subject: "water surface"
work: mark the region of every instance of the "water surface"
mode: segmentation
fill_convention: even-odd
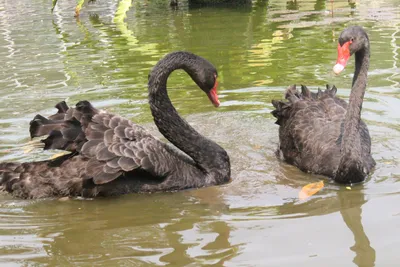
[[[219,73],[221,108],[215,109],[184,72],[174,72],[168,82],[169,94],[178,111],[201,133],[215,140],[229,152],[232,164],[232,182],[226,185],[174,193],[128,195],[112,199],[59,201],[55,200],[17,200],[6,194],[0,194],[0,263],[9,266],[164,266],[391,266],[400,260],[398,230],[400,226],[400,135],[399,84],[400,10],[398,0],[328,1],[299,1],[259,0],[248,6],[211,8],[190,6],[182,0],[177,9],[171,9],[166,1],[133,1],[125,17],[119,13],[130,1],[106,0],[85,4],[79,19],[74,18],[74,1],[59,1],[52,15],[50,1],[16,1],[0,3],[0,160],[24,161],[46,159],[54,152],[24,151],[24,146],[29,140],[28,123],[36,113],[51,114],[57,101],[66,100],[72,105],[83,98],[92,101],[96,106],[122,115],[144,125],[159,136],[153,124],[147,101],[147,75],[154,64],[166,53],[177,50],[187,50],[208,58],[217,68]],[[337,85],[341,97],[348,98],[354,64],[350,63],[341,76],[334,76],[331,71],[336,59],[336,39],[341,30],[354,23],[366,27],[371,41],[371,62],[368,88],[362,114],[371,131],[373,156],[377,162],[375,170],[365,183],[347,188],[325,180],[324,190],[305,200],[299,200],[298,193],[304,185],[324,179],[318,176],[306,174],[278,160],[274,153],[278,143],[278,129],[271,114],[271,99],[282,98],[282,92],[290,84],[305,84],[314,90],[328,83]]]

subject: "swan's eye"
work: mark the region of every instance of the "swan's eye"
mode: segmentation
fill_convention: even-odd
[[[350,44],[353,43],[354,39],[353,36],[350,40]]]

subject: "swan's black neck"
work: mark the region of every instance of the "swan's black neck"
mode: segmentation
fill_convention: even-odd
[[[201,60],[193,54],[186,52],[174,52],[161,59],[150,73],[148,86],[149,90],[149,102],[152,114],[156,125],[161,133],[173,144],[192,158],[207,177],[211,174],[216,179],[230,179],[230,170],[229,159],[226,151],[217,144],[201,135],[194,129],[182,118],[179,115],[169,99],[167,91],[167,80],[170,74],[177,69],[183,69],[197,82],[194,73],[198,72],[201,67]]]
[[[361,151],[362,153],[360,134],[359,130],[361,118],[361,113],[362,105],[367,83],[367,76],[369,65],[370,52],[369,51],[369,45],[367,45],[363,48],[355,53],[355,69],[349,103],[345,117],[342,135],[343,137],[341,145],[341,158],[338,170],[335,178],[338,182],[347,183],[349,178],[355,182],[359,179],[360,182],[365,179],[364,167],[363,165]]]

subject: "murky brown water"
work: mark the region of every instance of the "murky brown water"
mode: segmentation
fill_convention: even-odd
[[[9,266],[45,265],[52,266],[200,266],[396,266],[400,259],[398,230],[400,226],[400,98],[400,61],[400,8],[397,0],[334,1],[332,10],[331,2],[323,0],[267,1],[257,0],[249,7],[194,8],[182,0],[177,10],[170,9],[166,1],[133,1],[125,20],[115,15],[117,10],[122,10],[130,1],[104,0],[84,5],[80,20],[74,19],[74,1],[59,1],[54,13],[50,13],[51,1],[27,0],[0,2],[0,160],[36,160],[50,157],[50,153],[32,152],[24,153],[23,146],[28,140],[28,122],[37,113],[51,114],[54,103],[65,99],[72,104],[83,98],[92,101],[98,106],[130,118],[149,127],[156,134],[147,103],[146,86],[148,70],[166,53],[176,50],[188,50],[208,58],[219,70],[222,107],[216,110],[183,72],[174,73],[169,81],[170,95],[177,108],[194,127],[226,148],[231,156],[233,181],[227,185],[183,192],[146,195],[129,195],[112,199],[59,201],[55,200],[26,201],[14,199],[5,194],[0,195],[0,263]],[[350,64],[342,76],[335,77],[331,70],[336,58],[336,38],[342,29],[353,24],[363,25],[369,32],[372,50],[369,84],[362,116],[367,121],[373,141],[373,155],[377,162],[376,169],[366,182],[348,189],[326,181],[323,190],[306,200],[299,200],[298,194],[303,185],[321,180],[279,161],[274,154],[278,141],[278,128],[270,114],[272,98],[280,98],[287,84],[302,83],[314,88],[330,83],[338,85],[340,95],[348,97],[354,63]]]

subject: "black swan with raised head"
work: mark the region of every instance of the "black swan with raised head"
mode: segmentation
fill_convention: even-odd
[[[60,196],[78,196],[89,197],[117,195],[134,192],[151,192],[180,190],[222,184],[230,181],[230,161],[227,152],[217,144],[201,135],[179,116],[168,97],[166,84],[169,76],[175,69],[184,69],[205,93],[217,108],[220,103],[216,92],[217,84],[217,72],[213,65],[203,58],[188,52],[174,52],[167,55],[157,63],[150,73],[148,83],[150,108],[158,129],[177,149],[157,139],[140,126],[119,116],[95,109],[88,101],[80,101],[75,108],[69,108],[64,101],[56,105],[58,112],[48,118],[38,115],[30,123],[30,137],[49,135],[46,139],[42,140],[44,149],[63,149],[72,153],[50,160],[23,163],[9,162],[0,163],[0,187],[16,196],[23,198],[38,198]]]
[[[287,89],[285,97],[289,102],[277,101],[273,100],[272,103],[275,109],[272,113],[277,119],[279,127],[279,137],[280,141],[279,152],[287,162],[296,166],[303,171],[327,176],[332,178],[339,183],[355,183],[363,181],[374,166],[375,162],[371,155],[371,142],[369,132],[366,125],[361,119],[361,112],[363,99],[366,88],[370,54],[370,45],[367,33],[360,26],[353,26],[344,30],[339,37],[337,65],[333,68],[336,75],[342,71],[351,55],[355,53],[355,69],[349,103],[335,96],[337,91],[336,87],[328,87],[324,92],[312,93],[303,85],[301,92],[296,91],[296,86],[292,86]]]

